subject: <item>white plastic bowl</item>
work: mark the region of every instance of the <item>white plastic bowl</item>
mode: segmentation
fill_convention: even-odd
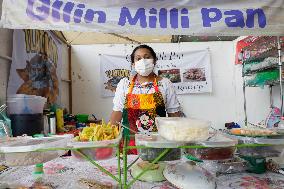
[[[209,132],[210,122],[194,119],[175,117],[157,117],[156,120],[156,124],[158,129],[158,133],[163,137],[168,140],[172,141],[185,142],[199,142],[207,140],[209,137]]]

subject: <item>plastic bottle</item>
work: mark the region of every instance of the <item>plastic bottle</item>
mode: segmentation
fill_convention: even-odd
[[[49,128],[50,134],[54,135],[55,133],[56,135],[56,118],[54,113],[52,111],[49,116]]]
[[[42,181],[43,179],[44,173],[43,168],[43,164],[36,164],[35,167],[33,174],[33,177],[35,181]]]
[[[56,119],[57,127],[57,131],[62,132],[64,131],[64,122],[63,113],[63,109],[57,109],[56,112]]]

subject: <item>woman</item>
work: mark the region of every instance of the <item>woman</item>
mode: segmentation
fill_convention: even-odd
[[[159,77],[154,72],[154,68],[156,64],[157,58],[156,54],[152,48],[146,45],[140,45],[134,49],[131,55],[132,69],[134,68],[136,74],[128,80],[127,78],[122,79],[118,84],[113,102],[114,104],[110,122],[114,124],[123,120],[123,125],[130,127],[131,135],[135,132],[141,132],[145,133],[150,132],[156,132],[157,128],[155,124],[155,117],[166,117],[167,115],[171,117],[176,117],[180,116],[180,106],[174,89],[169,79]],[[129,145],[134,145],[134,141],[130,141]]]

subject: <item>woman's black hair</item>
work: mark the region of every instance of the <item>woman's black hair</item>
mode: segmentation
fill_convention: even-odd
[[[142,49],[143,48],[148,49],[153,57],[154,61],[158,60],[157,59],[157,56],[155,52],[152,47],[151,47],[147,45],[140,45],[136,47],[133,51],[131,55],[131,62],[134,63],[134,57],[135,53],[138,49]]]

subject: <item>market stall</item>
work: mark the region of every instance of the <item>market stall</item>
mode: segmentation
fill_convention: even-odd
[[[232,36],[259,35],[280,36],[284,35],[284,29],[281,21],[284,16],[283,10],[283,1],[224,1],[209,2],[186,1],[178,2],[166,1],[162,2],[156,1],[143,2],[139,1],[129,1],[107,2],[103,1],[91,2],[81,0],[67,1],[27,1],[17,0],[13,1],[3,0],[1,22],[4,28],[17,29],[14,33],[14,41],[23,41],[14,47],[13,62],[11,69],[16,76],[9,81],[19,89],[10,88],[7,100],[8,111],[12,124],[5,113],[6,106],[1,106],[1,123],[0,157],[3,163],[0,167],[0,187],[11,188],[45,187],[50,188],[206,188],[284,188],[283,163],[284,135],[282,73],[282,55],[283,37],[259,37],[255,39],[250,38],[250,44],[240,48],[242,68],[243,82],[232,84],[241,86],[244,96],[244,124],[219,122],[210,123],[209,116],[199,115],[200,119],[184,118],[156,118],[155,122],[159,132],[151,133],[138,133],[122,123],[115,125],[104,121],[105,117],[90,114],[81,114],[82,109],[75,107],[77,116],[72,114],[72,97],[69,105],[71,113],[67,114],[62,107],[54,106],[57,97],[60,93],[57,75],[61,71],[60,65],[62,50],[61,43],[67,43],[69,48],[69,61],[71,62],[72,41],[65,40],[62,32],[57,33],[37,30],[49,30],[109,33],[135,43],[140,42],[129,38],[126,34],[160,35],[165,34],[169,35]],[[158,74],[171,80],[179,95],[214,93],[211,77],[210,54],[208,48],[194,51],[184,51],[180,45],[175,50],[158,53],[159,66]],[[98,74],[107,75],[101,79],[104,97],[113,96],[118,80],[129,76],[129,64],[130,55],[121,56],[98,53],[102,65]],[[263,87],[270,86],[270,112],[264,123],[251,123],[247,110],[246,87]],[[280,100],[273,101],[272,86],[279,86]],[[73,72],[80,82],[77,86],[82,88],[85,77]],[[68,74],[69,91],[72,90],[72,69]],[[129,150],[138,150],[138,155],[128,155]],[[21,62],[24,58],[28,59],[24,69]],[[107,105],[95,108],[103,112]],[[130,146],[130,140],[135,140],[136,146]],[[190,62],[200,67],[187,67]],[[20,76],[24,83],[16,83]],[[126,65],[120,65],[116,63],[121,61]],[[30,127],[24,128],[26,121]],[[20,55],[21,48],[25,53]],[[50,79],[46,85],[46,77]],[[20,136],[26,133],[30,136]]]

